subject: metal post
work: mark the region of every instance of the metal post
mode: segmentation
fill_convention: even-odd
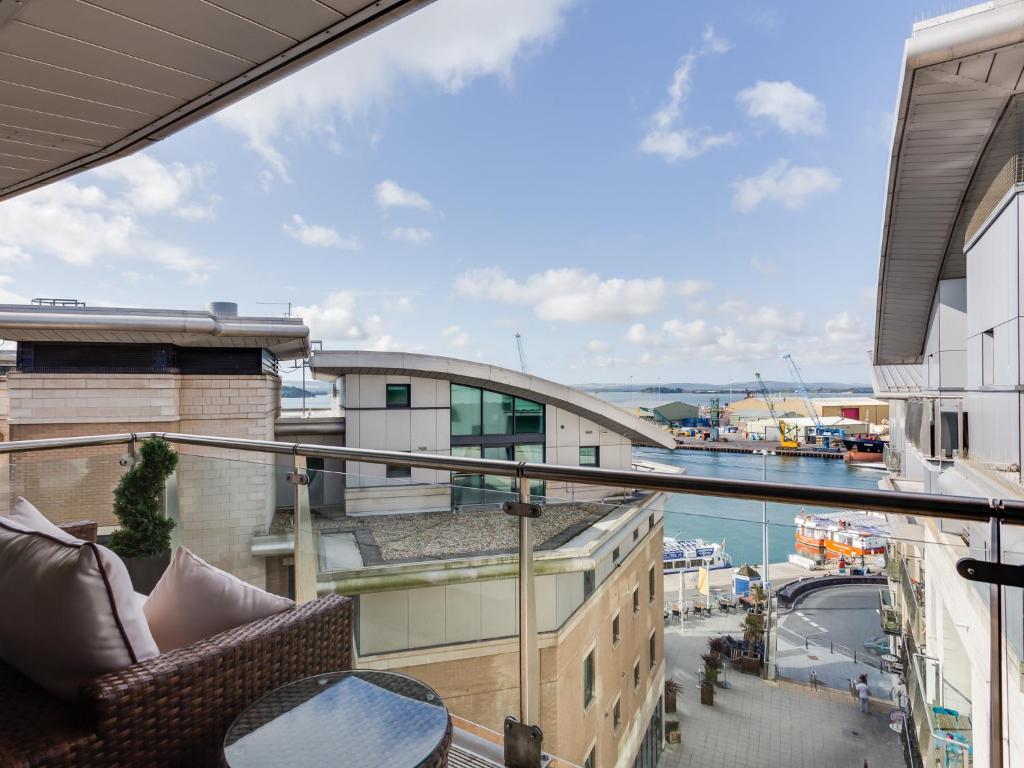
[[[769,568],[768,524],[767,501],[762,501],[762,555],[763,565],[762,584],[766,597],[765,616],[764,654],[763,665],[765,678],[769,678],[769,652],[771,632],[771,610],[772,600],[770,587]],[[770,451],[762,450],[763,464],[763,480],[767,482],[767,458]]]
[[[287,477],[294,489],[294,565],[295,601],[300,604],[312,601],[317,597],[317,563],[309,499],[308,485],[309,479],[306,470],[306,456],[294,455],[294,469]]]
[[[1002,647],[1003,620],[1002,611],[1002,586],[998,583],[991,583],[990,588],[990,649],[990,699],[989,714],[990,768],[1003,768],[1003,683],[1002,664],[1003,660]],[[992,561],[998,564],[1002,562],[1000,521],[994,515],[990,521],[991,555]]]
[[[518,594],[519,628],[520,716],[520,722],[529,725],[539,725],[539,658],[536,617],[533,551],[529,517],[522,515],[519,519],[519,563]],[[530,504],[529,480],[521,474],[518,478],[519,486],[519,501],[524,504]]]

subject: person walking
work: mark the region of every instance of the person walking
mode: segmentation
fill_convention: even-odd
[[[861,674],[855,687],[859,704],[860,712],[864,714],[870,714],[869,705],[869,688],[866,674]]]
[[[816,670],[812,669],[810,672],[810,684],[813,691],[818,691],[818,679]]]

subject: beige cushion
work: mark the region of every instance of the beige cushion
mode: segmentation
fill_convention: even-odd
[[[10,518],[34,530],[71,542],[78,541],[77,539],[61,529],[51,522],[33,505],[22,497],[18,496],[10,511]]]
[[[159,652],[136,600],[125,564],[113,552],[99,545],[37,531],[9,517],[0,517],[0,593],[3,597],[3,623],[0,632],[0,658],[55,695],[69,699],[76,698],[80,684],[99,676],[157,656]]]
[[[269,593],[209,564],[184,547],[178,547],[168,567],[146,600],[144,610],[147,621],[161,653],[205,639],[221,632],[294,607],[292,600]]]

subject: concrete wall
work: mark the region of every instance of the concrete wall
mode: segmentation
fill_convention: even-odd
[[[659,519],[655,527],[646,533],[581,607],[556,631],[541,634],[541,699],[540,716],[545,750],[580,765],[596,745],[597,767],[630,766],[664,686],[663,580],[660,576],[663,530]],[[460,645],[447,644],[429,649],[359,657],[359,668],[390,669],[420,678],[436,689],[454,714],[499,731],[505,715],[518,713],[518,653],[515,639],[499,639]],[[514,590],[495,586],[494,620],[503,621],[512,629],[515,618]],[[595,697],[589,707],[583,707],[583,660],[592,651],[595,659]],[[430,622],[427,608],[394,596],[393,611],[379,610],[380,616],[401,616],[403,607],[411,606],[416,615],[398,621]],[[551,599],[543,597],[552,584],[538,579],[538,615],[541,621],[550,620]],[[484,610],[473,585],[461,585],[461,595],[472,595],[469,604]],[[611,711],[616,698],[620,701],[622,722],[617,730],[611,727]],[[616,613],[620,621],[620,641],[612,642],[611,622]],[[648,569],[656,568],[654,599],[648,594]],[[653,632],[655,640],[654,669],[650,668],[647,643]],[[638,689],[633,688],[633,665],[639,660],[641,683]],[[640,588],[640,611],[632,612],[632,593]],[[437,593],[431,596],[433,609],[450,604]],[[361,597],[360,623],[365,616]],[[478,614],[472,609],[474,623]]]

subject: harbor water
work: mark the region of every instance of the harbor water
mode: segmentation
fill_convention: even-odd
[[[744,480],[761,480],[766,460],[768,481],[830,487],[875,489],[883,473],[867,469],[856,469],[845,462],[811,457],[773,456],[763,457],[755,454],[684,451],[639,448],[634,450],[634,457],[683,467],[689,475]],[[754,501],[672,494],[667,498],[665,508],[665,535],[681,539],[696,538],[719,542],[724,540],[735,565],[760,563],[762,559],[762,504]],[[802,507],[769,503],[768,508],[769,532],[769,562],[784,562],[795,550],[795,516]],[[816,507],[807,507],[806,511],[825,511]]]

